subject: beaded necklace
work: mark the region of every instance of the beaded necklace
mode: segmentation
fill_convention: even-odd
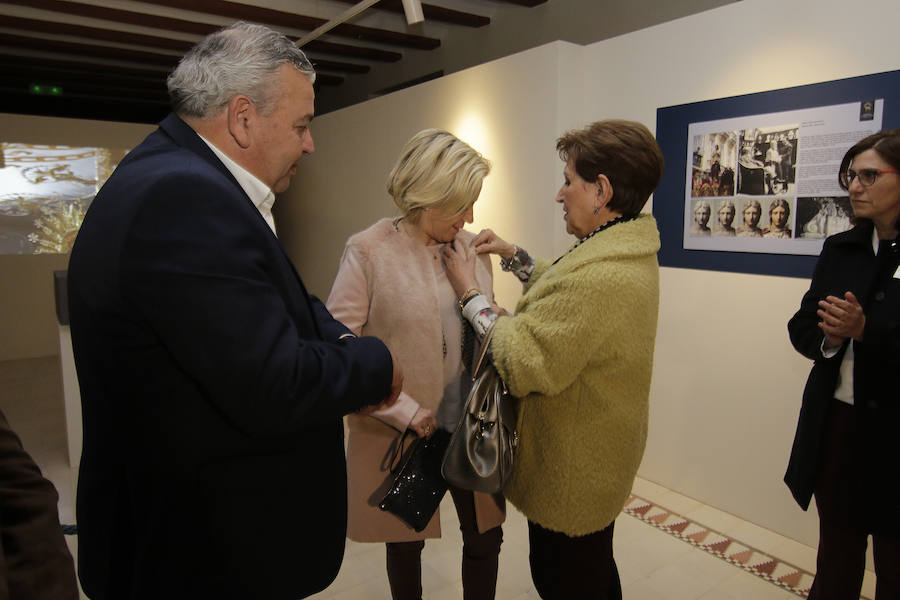
[[[555,260],[550,266],[553,266],[569,253],[585,242],[596,234],[611,227],[616,224],[632,220],[636,218],[635,216],[629,216],[621,215],[608,221],[594,230],[592,232],[581,238],[562,255]]]

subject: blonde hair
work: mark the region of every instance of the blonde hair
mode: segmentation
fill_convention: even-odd
[[[417,133],[404,145],[399,158],[388,177],[387,190],[406,219],[414,223],[418,222],[422,212],[427,208],[442,209],[452,216],[463,213],[479,197],[484,177],[490,172],[490,162],[472,147],[446,131],[435,129],[427,129]]]

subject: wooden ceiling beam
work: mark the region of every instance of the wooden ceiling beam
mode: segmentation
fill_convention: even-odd
[[[59,22],[9,16],[4,16],[3,21],[4,25],[23,31],[64,35],[92,40],[100,40],[109,42],[165,49],[184,53],[192,46],[192,42],[150,35],[138,34],[112,29],[107,29]]]
[[[320,53],[381,62],[396,62],[400,61],[402,57],[401,53],[374,48],[336,43],[318,39],[310,42],[304,46],[303,50],[308,53]]]
[[[221,28],[217,25],[110,8],[77,2],[67,2],[59,0],[3,0],[5,3],[36,8],[48,11],[103,20],[112,22],[143,26],[158,29],[205,36]],[[400,53],[374,48],[318,40],[305,47],[311,51],[382,62],[397,62],[403,57]],[[4,16],[4,22],[10,18]],[[278,23],[273,24],[277,29]]]
[[[174,68],[181,55],[158,54],[151,51],[126,49],[80,42],[74,42],[55,40],[25,35],[17,35],[0,33],[0,44],[14,47],[63,53],[70,56],[83,56],[131,61],[139,63],[147,63],[164,66],[170,69]],[[327,70],[360,74],[369,72],[370,66],[362,64],[342,62],[316,58],[312,60],[313,64]],[[183,42],[189,47],[190,42]]]
[[[214,25],[124,10],[105,7],[92,4],[59,0],[3,0],[5,3],[35,8],[53,12],[148,27],[158,29],[176,31],[204,36],[215,31],[221,27]]]
[[[510,4],[514,4],[519,6],[530,7],[534,7],[546,3],[547,0],[496,0],[496,1]]]
[[[327,20],[273,9],[223,0],[136,0],[144,3],[243,20],[296,29],[311,31],[324,24]],[[331,30],[328,34],[360,40],[417,49],[429,50],[440,47],[440,39],[417,35],[344,23]]]
[[[359,74],[367,73],[370,71],[370,67],[366,65],[333,61],[322,59],[311,59],[311,61],[318,72],[320,68],[325,70]]]
[[[41,51],[54,52],[69,56],[82,56],[134,62],[140,64],[149,64],[172,69],[177,63],[181,56],[163,54],[147,51],[55,40],[10,34],[0,32],[0,45]]]
[[[477,28],[489,25],[491,21],[489,17],[467,12],[460,11],[423,3],[422,8],[425,19],[431,21]],[[405,15],[401,0],[382,0],[371,8]],[[356,4],[358,0],[336,0],[346,4]]]

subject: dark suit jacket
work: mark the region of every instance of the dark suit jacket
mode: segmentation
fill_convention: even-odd
[[[0,411],[0,598],[12,600],[78,600],[78,590],[72,558],[62,534],[58,516],[58,494],[52,483],[45,478],[31,457],[24,449],[18,437],[10,428],[5,416]]]
[[[846,457],[854,462],[857,479],[843,483],[856,489],[854,495],[879,507],[879,511],[871,511],[883,522],[893,521],[882,516],[900,508],[900,481],[897,476],[900,448],[896,442],[897,431],[900,426],[900,395],[897,391],[897,375],[900,371],[900,279],[893,277],[900,263],[900,247],[885,248],[876,259],[872,247],[872,224],[867,224],[827,238],[816,266],[809,291],[803,297],[800,308],[787,325],[791,341],[800,353],[814,361],[804,392],[799,421],[785,480],[797,501],[805,510],[808,506],[820,471],[824,428],[838,380],[840,366],[848,341],[833,358],[823,358],[820,349],[824,334],[818,327],[817,302],[829,295],[843,297],[846,291],[854,292],[867,316],[862,342],[853,342],[854,358],[854,405],[859,433],[854,448],[846,448]]]
[[[298,598],[321,590],[335,578],[342,558],[346,523],[346,485],[342,415],[386,398],[391,384],[392,360],[386,347],[375,337],[336,341],[348,329],[333,319],[318,299],[309,295],[280,244],[236,181],[195,132],[172,114],[151,135],[127,155],[93,201],[75,243],[68,268],[71,330],[83,405],[84,441],[78,490],[79,572],[84,590],[93,599],[164,598]]]

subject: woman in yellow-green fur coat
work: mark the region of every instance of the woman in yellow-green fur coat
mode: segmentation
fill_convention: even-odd
[[[503,492],[528,518],[532,578],[539,594],[544,600],[619,599],[622,593],[612,545],[614,523],[630,492],[645,447],[650,384],[658,308],[658,232],[654,217],[640,212],[661,178],[664,160],[656,140],[644,125],[630,121],[606,120],[563,135],[556,144],[564,165],[564,183],[555,200],[562,205],[567,230],[578,240],[556,261],[532,260],[525,250],[501,239],[492,230],[484,230],[467,245],[458,241],[443,250],[448,276],[460,299],[463,314],[481,336],[493,325],[491,351],[495,365],[513,395],[519,398],[519,444],[514,471]],[[478,290],[474,270],[477,254],[498,253],[503,270],[512,271],[523,283],[524,289],[514,316],[501,315]]]

